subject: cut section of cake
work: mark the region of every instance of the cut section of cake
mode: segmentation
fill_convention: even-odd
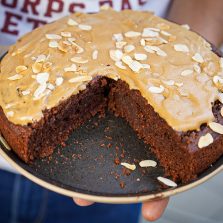
[[[56,146],[64,142],[73,130],[98,113],[104,113],[107,108],[116,115],[124,118],[146,144],[150,144],[153,151],[169,176],[176,180],[186,182],[192,179],[214,162],[223,154],[223,125],[222,108],[223,96],[221,92],[223,88],[223,60],[213,50],[210,44],[197,34],[189,30],[187,26],[181,26],[155,16],[151,13],[127,10],[118,13],[110,9],[96,14],[74,14],[37,29],[25,35],[12,46],[7,54],[1,61],[0,86],[0,131],[8,143],[21,159],[28,163],[35,158],[49,156]]]

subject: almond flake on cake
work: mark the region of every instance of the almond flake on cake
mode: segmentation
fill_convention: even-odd
[[[150,86],[148,89],[151,93],[158,94],[159,94],[164,92],[164,88],[161,84],[159,87],[154,86]]]
[[[141,34],[142,33],[133,31],[129,31],[124,34],[126,36],[124,37],[132,38],[141,36]]]
[[[64,81],[63,77],[57,77],[55,82],[56,86],[58,86],[62,85],[63,81]]]
[[[30,94],[30,90],[24,90],[23,92],[22,90],[22,95],[25,96]]]
[[[121,41],[120,42],[116,42],[116,44],[115,42],[116,48],[121,49],[127,44],[127,42]]]
[[[117,34],[113,34],[113,39],[118,42],[124,41],[122,40],[124,39],[122,34],[120,33],[115,33]]]
[[[213,122],[209,122],[208,125],[214,132],[221,134],[223,134],[223,125],[222,125],[219,123]]]
[[[12,81],[21,79],[21,78],[24,76],[20,74],[16,74],[12,76],[7,78],[8,80],[12,80]]]
[[[49,47],[52,48],[57,48],[59,45],[57,41],[50,41],[49,43]]]
[[[63,38],[59,35],[55,34],[47,34],[45,35],[47,39],[52,40],[59,40]]]
[[[49,73],[45,72],[41,73],[38,73],[36,76],[36,80],[39,84],[43,84],[47,82],[49,78]]]
[[[15,70],[16,70],[16,73],[20,73],[28,69],[28,67],[23,65],[18,65],[20,66],[17,66]]]
[[[140,61],[145,60],[147,59],[147,55],[145,54],[139,53],[135,53],[134,56],[135,59]]]
[[[80,24],[78,25],[79,29],[86,31],[90,31],[92,28],[92,26],[88,25]]]
[[[65,67],[64,70],[66,72],[73,72],[77,71],[77,67],[76,64],[73,64],[69,67]]]
[[[66,37],[67,38],[72,36],[70,32],[61,32],[61,36],[64,37]]]
[[[189,52],[189,49],[187,45],[183,44],[174,44],[174,47],[175,51],[182,52]]]
[[[74,78],[73,78],[68,81],[70,83],[74,83],[88,81],[92,80],[92,77],[90,76],[79,76]]]
[[[199,63],[203,63],[204,61],[204,60],[201,54],[197,53],[195,53],[195,54],[192,58],[193,60]]]
[[[13,111],[9,111],[6,113],[7,117],[13,117],[14,116],[14,112]]]
[[[123,69],[125,70],[126,68],[127,67],[123,65],[122,61],[116,61],[115,64],[118,68]]]
[[[162,80],[162,81],[165,85],[172,86],[176,83],[175,82],[174,80]]]
[[[78,24],[78,22],[77,22],[71,18],[69,18],[67,22],[68,25],[71,26],[77,26]]]
[[[83,64],[88,63],[88,59],[84,59],[80,57],[72,57],[71,60],[72,62],[77,63]]]
[[[98,50],[94,50],[92,53],[92,59],[95,60],[98,58]]]
[[[124,48],[124,52],[126,53],[129,53],[133,51],[135,48],[135,46],[131,44],[128,45],[127,44]]]
[[[159,31],[157,28],[158,31],[156,31],[155,31],[150,28],[144,28],[143,30],[142,37],[158,37],[159,35],[158,30]]]
[[[201,148],[206,147],[211,144],[213,143],[213,138],[211,134],[209,133],[208,133],[205,135],[200,137],[198,143],[198,147]]]
[[[184,69],[181,73],[181,76],[187,76],[193,74],[193,70],[187,69],[185,71]]]

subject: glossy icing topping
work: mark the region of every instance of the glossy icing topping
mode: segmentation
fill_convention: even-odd
[[[85,14],[77,13],[37,29],[21,38],[15,45],[11,47],[8,53],[1,62],[0,85],[0,105],[10,121],[16,124],[25,125],[40,120],[43,116],[42,111],[57,106],[60,102],[85,89],[87,84],[96,76],[101,75],[109,77],[115,80],[121,79],[127,83],[131,89],[137,89],[160,116],[174,129],[179,131],[198,130],[201,124],[214,121],[212,110],[212,103],[217,100],[223,101],[223,97],[220,92],[223,88],[223,60],[211,51],[211,46],[201,37],[188,29],[188,26],[181,26],[155,16],[151,13],[126,10],[121,12],[117,12],[109,9],[96,14]]]

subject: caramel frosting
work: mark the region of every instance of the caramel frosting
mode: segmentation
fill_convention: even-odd
[[[161,117],[174,129],[178,131],[199,130],[201,124],[213,122],[212,103],[217,100],[223,101],[221,90],[223,89],[223,61],[212,50],[210,44],[197,34],[189,30],[188,26],[181,26],[155,16],[151,13],[126,10],[121,12],[117,12],[109,9],[101,11],[97,14],[86,14],[76,13],[35,30],[18,40],[1,62],[0,85],[0,105],[9,120],[15,124],[24,125],[38,121],[43,117],[43,111],[55,107],[61,102],[85,89],[88,83],[96,76],[106,76],[115,80],[121,79],[127,83],[131,89],[139,90],[141,94]]]

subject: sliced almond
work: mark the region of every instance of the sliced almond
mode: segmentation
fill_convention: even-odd
[[[92,53],[92,59],[95,60],[98,58],[98,50],[94,50]]]
[[[184,28],[187,30],[190,30],[190,26],[188,24],[184,24],[180,26]]]
[[[219,76],[215,75],[213,78],[213,81],[215,85],[222,84],[223,84],[223,78],[222,78]]]
[[[32,65],[32,69],[33,73],[36,73],[34,74],[39,73],[40,73],[42,69],[43,65],[44,64],[36,62]]]
[[[58,48],[59,50],[65,53],[68,52],[69,48],[69,46],[65,44],[61,43],[59,43]]]
[[[68,38],[72,36],[70,32],[61,32],[61,36],[64,37]]]
[[[158,177],[157,176],[157,180],[166,185],[166,186],[173,187],[177,187],[177,184],[173,181],[167,178],[161,177],[162,176]]]
[[[221,116],[223,117],[223,106],[220,111]]]
[[[38,73],[36,76],[36,81],[41,85],[47,82],[49,78],[49,73],[45,72],[41,73]]]
[[[79,29],[86,31],[90,31],[92,28],[92,26],[88,25],[80,24],[78,25]]]
[[[140,41],[140,45],[143,46],[147,45],[146,44],[146,43],[145,39],[141,39]]]
[[[142,33],[133,31],[129,31],[124,34],[126,36],[124,37],[132,38],[141,36],[141,34]]]
[[[14,112],[12,111],[10,111],[6,113],[7,117],[13,117],[14,116]]]
[[[49,43],[49,47],[52,48],[57,48],[59,45],[57,41],[50,41]]]
[[[145,46],[150,48],[150,50],[155,51],[157,55],[164,57],[168,56],[167,55],[165,52],[158,47],[156,46]]]
[[[79,76],[74,78],[73,78],[68,81],[70,83],[74,83],[88,81],[92,80],[92,77],[90,76]]]
[[[135,53],[134,56],[135,59],[141,61],[146,60],[147,59],[147,55],[145,54],[139,53]]]
[[[156,167],[157,166],[157,162],[153,160],[144,160],[142,161],[138,164],[142,167]]]
[[[136,168],[136,165],[135,164],[131,164],[124,162],[123,162],[120,164],[128,169],[133,170],[137,169]]]
[[[161,84],[159,87],[153,86],[149,87],[148,90],[152,93],[159,94],[164,92],[164,88]]]
[[[199,141],[198,142],[198,147],[201,148],[205,147],[211,144],[212,142],[213,144],[213,138],[211,134],[209,133],[208,133],[205,135],[200,137]]]
[[[219,91],[218,95],[218,99],[223,105],[223,93],[220,93]]]
[[[167,55],[165,52],[158,47],[156,46],[148,46],[148,45],[144,47],[145,51],[149,52],[150,53],[154,53],[154,52],[158,55],[164,57],[168,56]]]
[[[44,83],[40,85],[39,86],[34,93],[34,100],[38,100],[39,99],[43,96],[43,94],[47,87],[47,85],[48,84]]]
[[[127,44],[127,42],[121,41],[117,42],[116,43],[116,48],[121,49]]]
[[[62,42],[64,43],[63,44],[70,46],[72,45],[71,42],[70,42],[66,40]]]
[[[199,63],[203,63],[204,61],[204,60],[201,54],[197,53],[192,57],[193,60]]]
[[[47,89],[51,90],[52,92],[55,88],[55,86],[53,84],[49,83],[47,85]]]
[[[174,47],[175,51],[184,52],[189,52],[189,49],[187,45],[183,44],[174,44]]]
[[[151,53],[155,53],[155,51],[150,47],[152,46],[145,46],[144,49],[146,52]]]
[[[162,34],[166,36],[171,36],[171,34],[169,32],[162,30],[161,33]]]
[[[70,59],[72,60],[70,61],[77,63],[83,64],[88,63],[88,59],[84,59],[80,57],[74,57]]]
[[[129,53],[135,49],[135,46],[130,44],[128,46],[127,44],[124,48],[124,52]]]
[[[209,125],[208,126],[215,132],[221,134],[223,134],[223,125],[220,124],[215,122],[211,122],[207,124]]]
[[[27,66],[22,65],[18,65],[20,66],[17,66],[15,70],[16,70],[16,73],[20,73],[28,69]]]
[[[22,90],[22,95],[25,96],[30,94],[30,90],[24,90],[23,92]]]
[[[70,42],[72,43],[72,47],[75,48],[76,53],[79,54],[85,51],[84,50],[84,49],[75,43],[74,42]]]
[[[192,74],[193,74],[193,70],[187,69],[185,71],[184,69],[181,73],[181,76],[188,76]]]
[[[173,80],[162,80],[163,83],[169,86],[173,86],[175,83],[175,81]]]
[[[175,84],[174,85],[178,87],[182,87],[183,85],[183,83],[181,82],[175,82]]]
[[[36,61],[37,63],[44,62],[46,59],[47,58],[46,55],[42,54],[38,56],[37,55]]]
[[[135,72],[137,73],[143,68],[142,64],[135,60],[133,60],[132,63],[128,64],[130,69]]]
[[[146,44],[150,45],[151,46],[158,46],[163,44],[164,43],[168,43],[168,41],[164,40],[165,39],[158,37],[160,38],[145,38]]]
[[[24,75],[16,74],[8,78],[8,80],[12,80],[12,81],[21,79],[23,76]]]
[[[64,81],[63,77],[57,77],[55,82],[56,86],[58,86],[62,85],[63,81]]]
[[[122,56],[123,56],[123,52],[121,50],[117,49],[115,50],[111,50],[109,51],[110,57],[112,60],[117,61],[121,60]]]
[[[65,67],[64,70],[66,72],[76,72],[77,71],[77,67],[76,64],[73,64],[69,67]]]
[[[193,69],[194,67],[195,72],[199,73],[200,75],[201,71],[201,67],[197,64],[194,64]]]
[[[126,65],[125,67],[121,61],[116,61],[115,64],[118,68],[126,70],[124,69],[126,69]]]
[[[122,60],[125,64],[129,65],[133,62],[132,58],[128,55],[124,55],[122,58]]]
[[[219,60],[219,63],[222,70],[223,68],[223,60],[222,56]]]
[[[42,67],[44,71],[50,70],[52,65],[52,62],[51,62],[47,61],[49,62],[44,63]]]
[[[148,64],[142,64],[143,68],[146,69],[150,69],[152,67]]]
[[[124,39],[122,34],[120,33],[115,33],[117,34],[113,34],[113,39],[118,42],[124,41],[122,40]]]
[[[47,39],[52,40],[60,40],[62,37],[60,35],[54,34],[47,34],[45,35]]]
[[[159,35],[158,31],[154,31],[154,28],[153,30],[150,28],[144,28],[143,30],[142,37],[158,37]],[[158,28],[157,30],[159,30]]]
[[[68,25],[71,26],[77,26],[78,24],[76,21],[70,18],[69,18],[67,22]]]

